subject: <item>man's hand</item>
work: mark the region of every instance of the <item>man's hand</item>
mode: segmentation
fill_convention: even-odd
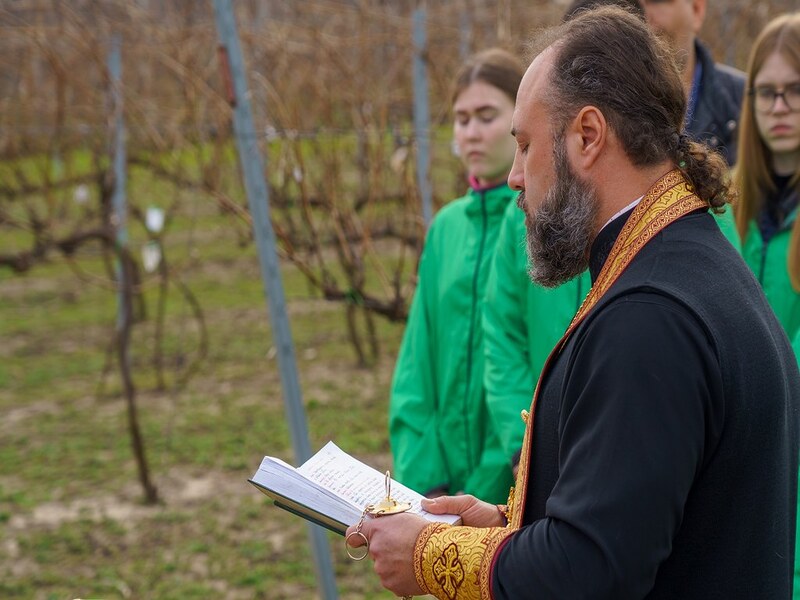
[[[418,585],[414,574],[413,553],[417,538],[423,529],[430,523],[422,517],[408,513],[404,513],[372,518],[366,518],[360,532],[369,540],[369,554],[374,562],[374,569],[384,587],[397,596],[420,595],[424,593]],[[364,542],[360,536],[354,535],[347,540],[354,547],[362,546]],[[356,531],[356,525],[347,528],[346,537]]]
[[[414,573],[413,556],[414,546],[419,535],[430,522],[417,515],[404,513],[365,519],[360,531],[369,542],[369,554],[374,562],[374,569],[384,587],[398,596],[415,595],[423,594],[416,581]],[[474,527],[501,527],[505,525],[504,519],[496,505],[483,502],[470,495],[444,496],[434,499],[422,499],[422,508],[433,514],[456,514],[461,516],[463,525]],[[362,536],[354,535],[348,539],[348,543],[354,547],[364,546]],[[346,537],[355,532],[357,528],[354,524],[347,529]]]
[[[458,496],[444,496],[432,500],[424,499],[420,502],[423,509],[433,514],[456,514],[461,516],[463,525],[474,527],[505,527],[505,520],[496,506],[482,501],[471,495],[460,495]]]

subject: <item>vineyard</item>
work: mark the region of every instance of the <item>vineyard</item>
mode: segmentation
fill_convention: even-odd
[[[233,139],[232,100],[210,0],[0,0],[0,340],[0,598],[307,598],[319,593],[305,523],[278,510],[246,482],[266,453],[294,462],[284,409],[280,374],[240,162]],[[566,3],[545,1],[240,0],[235,5],[258,146],[261,150],[311,445],[315,450],[329,440],[380,469],[391,467],[386,427],[388,392],[425,233],[416,159],[420,141],[414,126],[413,59],[424,60],[428,84],[430,179],[434,210],[464,191],[464,175],[451,145],[450,80],[461,59],[476,50],[497,44],[524,55],[529,32],[558,21]],[[766,20],[795,3],[711,2],[703,36],[719,59],[743,69],[750,42]],[[347,560],[339,537],[328,536],[341,598],[388,598],[368,564]],[[414,49],[412,13],[424,7],[427,46]],[[122,219],[114,207],[120,195],[126,206]],[[118,51],[119,76],[109,66]]]

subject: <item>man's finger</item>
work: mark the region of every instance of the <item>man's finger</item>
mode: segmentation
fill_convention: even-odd
[[[366,523],[360,529],[356,526],[351,526],[346,530],[345,539],[346,544],[352,547],[359,547],[368,543],[368,538],[366,534]]]
[[[463,495],[459,496],[444,496],[433,499],[422,499],[421,504],[422,508],[433,514],[460,514],[470,506],[473,502],[473,497],[468,495]]]

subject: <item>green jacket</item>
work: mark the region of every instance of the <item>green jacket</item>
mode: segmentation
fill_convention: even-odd
[[[535,386],[545,361],[552,349],[562,336],[591,286],[588,271],[559,287],[550,289],[532,283],[528,274],[528,261],[525,243],[525,226],[524,213],[515,205],[509,205],[501,227],[492,270],[489,277],[483,323],[485,339],[486,364],[484,377],[486,400],[495,430],[499,435],[504,455],[511,460],[521,448],[525,426],[520,416],[521,411],[530,407]]]
[[[799,487],[797,500],[798,504],[797,513],[797,520],[796,535],[794,573],[793,600],[800,600],[800,489]],[[793,347],[798,364],[800,367],[800,331],[799,329],[793,340]]]
[[[550,289],[531,283],[528,274],[528,261],[525,246],[525,228],[524,213],[514,205],[509,205],[500,232],[492,271],[489,278],[484,319],[486,362],[484,382],[487,395],[487,404],[505,456],[513,458],[520,449],[525,427],[520,415],[521,411],[529,409],[539,375],[550,352],[562,336],[589,290],[591,283],[588,271],[557,288]],[[736,248],[741,249],[731,210],[727,210],[716,218],[721,230]]]
[[[736,228],[735,219],[732,209],[728,206],[723,214],[714,214],[715,217],[722,233],[740,254],[742,253],[742,246],[738,232]]]
[[[484,362],[482,320],[487,279],[503,214],[517,194],[505,185],[482,191],[470,190],[465,196],[448,204],[439,211],[428,232],[419,267],[418,281],[395,370],[390,398],[389,425],[395,477],[402,483],[422,493],[441,487],[451,495],[463,491],[492,503],[504,503],[513,482],[509,457],[502,452],[490,425],[483,386]]]
[[[755,221],[751,221],[747,235],[743,242],[743,256],[760,283],[771,306],[791,341],[800,328],[800,295],[792,288],[787,266],[787,261],[792,224],[797,214],[796,208],[783,225],[766,244]]]

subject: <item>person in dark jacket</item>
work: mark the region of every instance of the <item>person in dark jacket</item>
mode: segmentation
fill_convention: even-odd
[[[715,63],[708,49],[697,37],[704,21],[706,10],[706,0],[641,0],[647,21],[654,30],[664,37],[674,52],[687,98],[686,131],[696,140],[701,141],[720,152],[730,166],[736,162],[738,125],[745,85],[744,74],[733,67]]]
[[[674,63],[644,23],[624,11],[609,7],[585,13],[548,33],[521,83],[511,126],[518,148],[509,181],[525,211],[534,280],[553,285],[590,267],[593,289],[547,362],[529,414],[518,477],[508,507],[498,507],[461,495],[422,502],[425,510],[460,514],[462,525],[433,524],[412,513],[365,520],[351,542],[367,545],[382,583],[396,595],[428,593],[447,600],[573,599],[787,600],[791,597],[800,420],[800,373],[788,340],[751,272],[709,214],[728,200],[727,166],[720,156],[681,133],[686,101]]]

